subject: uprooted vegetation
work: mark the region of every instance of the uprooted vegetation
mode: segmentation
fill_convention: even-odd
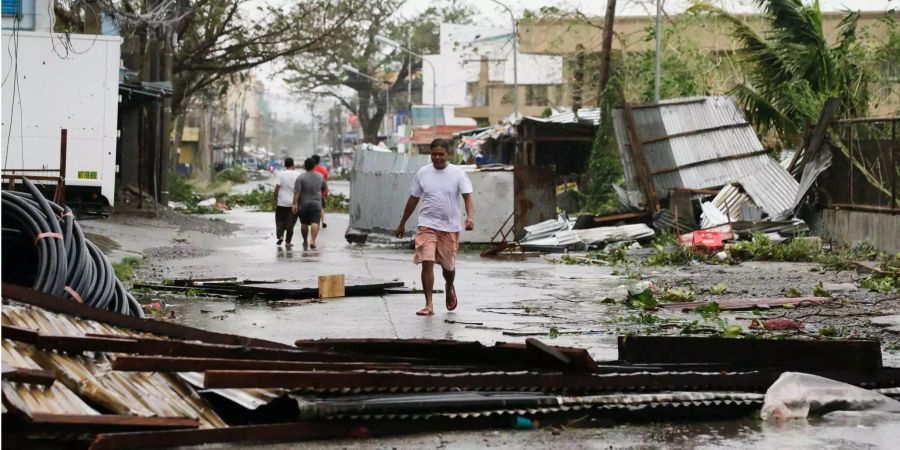
[[[558,261],[565,264],[585,264],[615,266],[614,274],[640,280],[641,274],[636,269],[640,267],[677,266],[692,264],[733,265],[748,261],[771,262],[793,262],[816,263],[829,270],[857,270],[868,275],[860,281],[860,286],[871,291],[885,293],[900,292],[900,255],[889,256],[879,252],[865,241],[850,249],[822,249],[821,240],[801,235],[781,241],[777,241],[763,233],[753,233],[750,239],[726,244],[722,252],[710,253],[699,251],[687,246],[678,245],[674,234],[662,234],[645,246],[651,249],[651,253],[644,257],[630,256],[623,245],[611,246],[604,250],[589,252],[583,255],[571,254],[563,255]],[[718,286],[710,289],[710,294],[719,295],[727,293],[727,286]],[[815,295],[826,297],[824,289]],[[873,261],[879,261],[876,267],[870,267]]]
[[[120,281],[125,282],[129,281],[133,278],[135,270],[143,261],[139,258],[131,257],[125,257],[120,261],[111,263],[116,276]]]

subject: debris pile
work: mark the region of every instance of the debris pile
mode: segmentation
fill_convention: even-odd
[[[767,389],[786,371],[803,371],[869,389],[900,387],[900,369],[882,367],[878,341],[782,340],[621,336],[617,361],[595,361],[584,349],[548,346],[532,338],[520,344],[464,342],[444,340],[345,339],[299,340],[292,346],[252,338],[214,333],[160,321],[122,316],[10,284],[3,284],[3,405],[5,439],[24,446],[41,439],[60,446],[90,444],[91,448],[156,448],[219,442],[302,441],[331,438],[359,438],[433,431],[494,428],[527,428],[577,422],[585,426],[607,424],[611,421],[683,419],[713,415],[721,419],[759,413]]]

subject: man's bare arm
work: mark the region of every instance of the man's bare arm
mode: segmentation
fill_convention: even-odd
[[[277,205],[277,204],[280,188],[280,184],[275,186],[273,201],[273,203],[276,207]]]
[[[474,229],[474,221],[473,217],[474,213],[474,209],[472,197],[471,192],[466,194],[462,194],[464,201],[465,208],[466,212],[465,230],[470,231]]]
[[[299,210],[299,206],[300,192],[298,191],[294,193],[294,196],[292,204],[292,208],[294,213],[297,214]]]
[[[414,211],[419,201],[419,198],[414,196],[410,196],[405,206],[402,218],[399,225],[395,231],[395,236],[400,238],[404,237],[406,224],[407,221]]]

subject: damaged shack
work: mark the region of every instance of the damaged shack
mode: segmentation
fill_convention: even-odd
[[[721,193],[720,203],[727,210],[731,221],[762,219],[783,220],[792,214],[799,184],[779,163],[770,157],[733,98],[724,96],[669,99],[655,104],[628,106],[615,110],[614,125],[619,154],[624,167],[625,185],[631,196],[640,199],[641,207],[652,213],[658,212],[660,200],[671,207],[691,204],[672,202],[681,192],[695,198]],[[693,210],[680,210],[678,216],[694,218]],[[727,185],[731,185],[726,192],[719,191]],[[750,211],[759,208],[756,214]]]

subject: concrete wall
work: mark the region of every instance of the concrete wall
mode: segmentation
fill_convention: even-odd
[[[431,163],[428,156],[369,151],[360,151],[355,154],[354,169],[351,176],[350,209],[350,227],[362,231],[380,233],[392,233],[398,224],[408,197],[412,179],[420,167]],[[460,237],[461,242],[488,242],[514,210],[514,177],[512,171],[467,171],[474,188],[473,193],[476,229],[470,232],[462,231]],[[416,229],[418,208],[407,224],[406,233],[410,234]],[[461,201],[461,212],[465,211]]]
[[[504,82],[511,85],[514,80],[510,37],[511,29],[471,25],[460,25],[444,23],[440,27],[440,55],[424,55],[435,67],[437,74],[437,87],[436,100],[438,104],[449,106],[471,106],[470,100],[467,96],[467,82],[479,82],[482,55],[489,58],[489,80]],[[534,55],[524,54],[521,49],[517,56],[519,85],[536,84],[562,84],[562,56]],[[422,100],[424,104],[431,104],[434,74],[426,62],[423,67]]]
[[[865,241],[873,245],[880,250],[891,254],[900,252],[900,215],[845,210],[825,209],[824,214],[824,237],[846,245],[853,246],[860,242]]]

